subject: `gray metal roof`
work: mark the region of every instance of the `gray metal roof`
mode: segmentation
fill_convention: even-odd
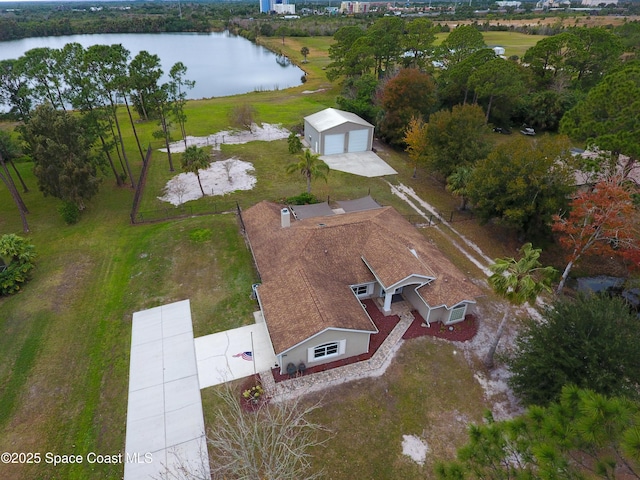
[[[293,205],[289,207],[294,213],[296,219],[301,220],[308,218],[326,216],[330,216],[335,214],[327,202],[323,202],[325,203],[321,203],[306,205]]]
[[[372,125],[353,113],[331,108],[326,109],[306,117],[305,119],[316,131],[321,132],[348,122],[367,127],[374,128]]]
[[[346,212],[344,213],[353,212],[377,209],[382,207],[370,196],[367,196],[362,198],[353,200],[345,201],[339,201],[335,202]]]

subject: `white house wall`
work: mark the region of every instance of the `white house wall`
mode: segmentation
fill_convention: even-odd
[[[304,133],[306,142],[308,143],[313,153],[320,153],[321,151],[320,134],[315,128],[311,126],[307,120],[305,120]]]
[[[301,343],[284,354],[278,356],[280,363],[280,371],[282,375],[287,373],[286,367],[290,362],[297,366],[303,362],[308,368],[324,364],[369,352],[369,345],[370,333],[366,332],[360,332],[349,330],[333,330],[329,329]],[[327,343],[340,341],[345,339],[346,341],[344,354],[330,357],[325,360],[320,360],[312,362],[308,362],[308,349]]]
[[[327,136],[338,135],[343,135],[342,144],[342,151],[337,153],[342,153],[352,151],[367,151],[371,150],[373,141],[373,128],[365,127],[354,123],[348,122],[332,127],[320,132],[313,127],[309,122],[305,120],[305,140],[309,145],[313,152],[323,155],[328,154],[326,150],[326,141]],[[350,134],[352,131],[356,132],[354,141],[350,141]],[[362,131],[366,131],[366,139],[362,137],[365,135]],[[350,146],[358,150],[349,150]]]
[[[411,286],[413,287],[403,288],[403,294],[404,298],[412,305],[425,320],[430,321],[429,316],[429,308],[421,298],[415,290],[415,286]]]

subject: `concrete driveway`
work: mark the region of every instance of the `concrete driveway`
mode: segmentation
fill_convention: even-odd
[[[398,174],[395,170],[373,152],[371,151],[364,151],[366,152],[349,153],[326,155],[320,157],[331,169],[366,177],[374,177]]]
[[[133,314],[127,419],[124,474],[124,480],[142,480],[162,478],[173,478],[183,467],[193,472],[202,472],[208,479],[209,469],[204,422],[196,362],[189,300],[185,300],[139,312]]]
[[[271,369],[276,363],[276,358],[265,322],[260,320],[258,323],[201,337],[195,338],[195,350],[197,362],[198,375],[201,389],[234,380],[247,377]],[[257,312],[257,319],[261,319],[261,315]]]

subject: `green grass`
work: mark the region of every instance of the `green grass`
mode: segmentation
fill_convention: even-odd
[[[32,232],[27,236],[39,253],[32,281],[17,295],[0,300],[0,451],[116,454],[124,449],[131,325],[132,312],[179,300],[191,299],[195,335],[199,336],[253,322],[251,312],[258,307],[249,297],[250,285],[256,281],[252,260],[232,214],[196,217],[138,226],[128,225],[133,189],[115,187],[113,178],[106,174],[99,195],[89,203],[78,224],[66,227],[57,213],[58,200],[41,196],[28,162],[17,164],[32,190],[23,196],[31,212],[28,217]],[[422,434],[423,429],[436,458],[451,453],[462,437],[464,428],[449,417],[457,410],[466,419],[477,419],[484,406],[478,387],[461,355],[454,356],[450,345],[418,340],[409,343],[385,377],[345,385],[327,392],[327,408],[317,417],[336,431],[336,440],[318,455],[318,461],[326,462],[336,478],[410,478],[420,475],[428,477],[428,467],[418,468],[399,453],[401,434]],[[189,135],[206,135],[229,127],[227,112],[241,101],[255,106],[258,121],[292,126],[300,123],[303,116],[334,104],[338,89],[325,80],[323,69],[330,38],[286,39],[284,50],[294,59],[303,45],[310,47],[307,84],[293,89],[189,102],[187,129]],[[263,199],[276,200],[301,193],[306,188],[303,177],[285,175],[284,165],[293,160],[284,141],[225,146],[219,157],[235,156],[254,164],[258,181],[254,190],[227,195],[223,200],[203,199],[192,202],[196,211],[209,209],[208,202],[238,202],[245,208]],[[326,182],[313,182],[313,191],[319,198],[348,199],[370,194],[384,205],[393,205],[403,214],[413,213],[407,205],[391,195],[386,179],[357,177],[333,171]],[[44,465],[3,465],[2,478],[119,479],[123,466],[89,465],[51,467]],[[458,202],[421,171],[415,181],[405,154],[383,146],[377,153],[400,173],[388,181],[406,183],[442,211],[454,210]],[[165,155],[155,151],[142,209],[153,209],[163,205],[156,198],[170,176]],[[6,189],[0,185],[0,233],[21,232],[19,217]],[[480,229],[473,221],[455,225],[497,257],[501,248],[490,230]],[[125,110],[121,109],[122,124],[136,181],[141,162]],[[153,141],[154,121],[136,124],[143,146]],[[434,241],[454,256],[445,239],[433,234]],[[214,404],[210,391],[203,391],[205,410]],[[308,95],[304,90],[322,90]]]
[[[485,43],[490,47],[500,46],[505,48],[505,57],[516,55],[521,58],[527,50],[545,37],[541,35],[530,35],[517,32],[491,31],[482,32]],[[437,33],[435,45],[440,45],[445,38],[447,37],[448,33]]]

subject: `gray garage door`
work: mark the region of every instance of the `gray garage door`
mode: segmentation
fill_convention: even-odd
[[[368,136],[369,132],[367,128],[362,130],[355,130],[349,132],[348,143],[348,152],[362,152],[368,150]]]
[[[339,154],[344,153],[344,149],[345,133],[341,134],[325,135],[324,151],[324,155]]]

